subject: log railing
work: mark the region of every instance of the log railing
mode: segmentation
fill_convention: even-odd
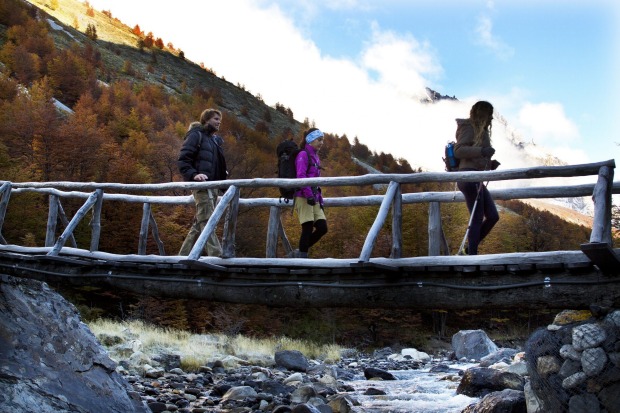
[[[192,196],[139,195],[134,193],[145,191],[157,193],[166,191],[215,188],[226,189],[205,228],[187,258],[191,261],[198,260],[205,243],[224,215],[223,253],[225,257],[234,257],[236,224],[239,207],[270,207],[266,244],[266,257],[275,258],[277,243],[281,240],[287,253],[292,249],[281,222],[281,211],[292,206],[276,198],[240,198],[240,189],[245,188],[278,187],[299,187],[301,180],[256,178],[202,183],[178,182],[159,184],[86,183],[68,182],[0,182],[0,244],[7,244],[7,240],[1,235],[10,195],[31,192],[49,195],[49,209],[45,242],[51,256],[58,255],[67,242],[76,247],[73,231],[88,212],[92,211],[90,252],[98,250],[101,227],[101,210],[103,202],[143,203],[143,215],[140,228],[138,254],[146,255],[146,242],[150,228],[161,255],[165,255],[165,248],[159,236],[157,226],[150,207],[154,204],[193,204]],[[575,185],[528,187],[489,190],[496,200],[539,198],[560,198],[592,196],[594,204],[594,216],[590,244],[605,244],[611,249],[612,236],[611,220],[612,194],[620,194],[620,182],[613,183],[614,160],[588,164],[514,169],[501,171],[471,172],[426,172],[411,174],[377,174],[357,176],[310,178],[302,180],[304,185],[335,186],[387,185],[386,195],[325,198],[325,207],[350,207],[380,205],[377,217],[370,229],[358,258],[361,263],[369,261],[379,233],[390,211],[392,212],[392,258],[402,258],[402,204],[429,203],[429,257],[447,253],[447,244],[442,230],[440,204],[448,202],[463,202],[464,198],[459,191],[408,193],[401,193],[401,184],[432,182],[485,181],[506,181],[528,179],[597,176],[596,183]],[[60,202],[61,198],[85,198],[85,202],[71,220],[67,218]],[[62,234],[55,240],[58,221],[65,227]]]

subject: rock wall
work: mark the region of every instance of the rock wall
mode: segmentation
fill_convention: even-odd
[[[581,321],[575,321],[583,318],[580,312],[567,311],[559,314],[551,325],[534,333],[526,344],[526,354],[531,387],[540,405],[539,412],[602,413],[620,413],[620,310],[593,308],[593,316]]]
[[[75,307],[49,288],[46,284],[38,281],[0,275],[0,405],[3,411],[17,413],[24,412],[117,412],[121,413],[150,411],[140,400],[139,396],[124,379],[115,371],[116,365],[108,356],[86,325],[82,323]]]

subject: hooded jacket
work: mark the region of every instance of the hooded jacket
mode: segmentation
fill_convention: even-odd
[[[297,178],[305,178],[320,177],[320,160],[316,151],[311,145],[306,145],[304,150],[300,151],[297,156],[295,162]],[[318,204],[323,205],[323,200],[320,188],[318,187],[301,187],[295,194],[296,197],[310,198],[314,198]]]
[[[474,143],[474,129],[469,119],[456,119],[457,127],[456,134],[455,157],[459,159],[459,170],[477,170],[482,171],[491,169],[491,159],[482,155],[482,147],[491,147],[488,131],[485,131],[482,146],[476,146]]]
[[[183,143],[177,163],[179,170],[185,181],[194,181],[194,177],[200,173],[207,175],[209,181],[225,180],[227,177],[227,172],[226,163],[222,147],[223,142],[222,138],[216,135],[207,135],[202,125],[192,128],[187,134],[184,143]]]

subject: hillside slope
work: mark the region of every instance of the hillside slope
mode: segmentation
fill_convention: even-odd
[[[131,28],[111,15],[88,7],[88,2],[84,3],[74,0],[56,0],[56,8],[51,8],[48,0],[28,0],[43,13],[50,16],[43,16],[50,24],[57,48],[69,48],[76,42],[83,45],[89,42],[84,32],[90,23],[96,27],[96,39],[102,59],[107,69],[105,78],[99,80],[107,83],[124,79],[145,82],[161,86],[170,93],[180,95],[196,89],[217,90],[221,95],[222,108],[235,115],[249,127],[254,128],[262,122],[269,123],[269,135],[273,137],[284,134],[290,130],[295,136],[300,130],[302,124],[290,116],[267,105],[259,98],[244,90],[242,86],[237,86],[217,76],[212,69],[205,68],[182,57],[182,49],[159,48],[155,47],[139,49],[137,45],[142,36],[135,35]],[[132,70],[126,70],[129,64]]]

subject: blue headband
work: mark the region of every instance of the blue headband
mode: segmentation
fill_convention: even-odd
[[[322,132],[321,131],[317,129],[307,135],[305,139],[308,144],[317,139],[324,136]]]

